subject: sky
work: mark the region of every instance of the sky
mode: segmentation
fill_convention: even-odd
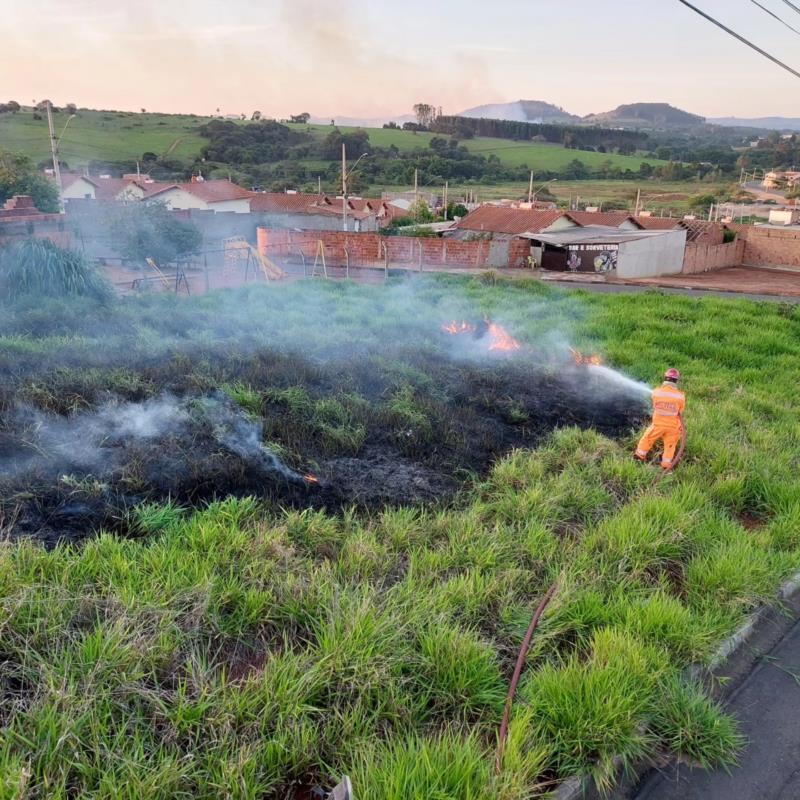
[[[390,3],[385,0],[197,0],[170,4],[161,0],[3,0],[0,21],[0,99],[27,103],[47,97],[59,106],[71,102],[84,107],[206,114],[216,112],[250,115],[256,109],[273,118],[306,111],[316,116],[386,117],[410,113],[414,102],[428,102],[453,114],[479,104],[529,99],[552,102],[575,114],[599,113],[628,102],[667,102],[702,116],[800,116],[800,81],[716,28],[674,0],[404,0]],[[800,38],[748,0],[693,0],[695,4],[800,70]],[[799,30],[800,15],[782,0],[759,0]]]

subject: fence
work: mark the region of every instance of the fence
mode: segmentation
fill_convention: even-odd
[[[684,258],[682,274],[696,274],[742,265],[745,248],[745,240],[737,238],[734,242],[723,244],[717,244],[687,243]]]

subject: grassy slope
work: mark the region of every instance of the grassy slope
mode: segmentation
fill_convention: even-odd
[[[511,166],[526,165],[532,169],[561,169],[576,158],[592,169],[610,161],[612,165],[637,171],[644,160],[655,165],[667,163],[656,159],[645,159],[641,156],[624,156],[566,149],[558,145],[542,143],[516,142],[504,139],[486,137],[462,141],[467,148],[486,157],[494,154],[505,164]],[[367,129],[372,145],[385,148],[394,145],[403,152],[419,148],[428,148],[431,139],[437,134],[382,129]],[[320,125],[289,125],[299,130],[309,130],[317,136],[323,136],[330,130],[330,126]],[[350,132],[358,129],[341,126],[341,131]]]
[[[368,519],[293,512],[270,518],[253,501],[225,502],[188,518],[170,507],[142,509],[140,519],[150,538],[123,542],[106,535],[77,550],[8,545],[0,553],[0,646],[5,662],[0,781],[4,797],[193,798],[285,796],[292,781],[350,773],[363,798],[522,798],[544,779],[588,770],[607,780],[614,753],[630,760],[664,747],[706,764],[730,756],[737,740],[733,725],[679,676],[688,662],[708,660],[721,638],[800,564],[800,488],[796,479],[800,315],[796,309],[738,301],[660,296],[567,295],[533,286],[484,285],[443,279],[432,292],[465,292],[490,313],[500,309],[525,341],[538,341],[544,321],[513,313],[527,293],[546,294],[548,314],[574,319],[577,344],[598,347],[612,363],[651,381],[670,363],[686,374],[690,438],[687,459],[676,474],[663,480],[629,458],[634,439],[621,443],[568,429],[557,433],[538,451],[512,454],[453,510],[392,510]],[[558,575],[562,585],[537,637],[520,690],[502,777],[492,773],[492,750],[513,659],[536,601]],[[355,325],[363,337],[376,325],[364,300],[381,288],[316,286],[313,292],[337,292],[343,309],[336,325]],[[16,338],[0,344],[6,352],[38,346]],[[174,301],[160,297],[149,314]]]
[[[139,158],[147,150],[162,156],[168,152],[176,158],[190,158],[197,155],[205,140],[193,131],[208,119],[182,115],[145,114],[117,112],[80,111],[78,116],[71,121],[61,145],[62,158],[73,167],[93,159],[112,159]],[[607,161],[637,171],[643,159],[637,156],[630,157],[568,150],[555,145],[514,142],[500,139],[482,138],[464,142],[468,148],[485,156],[496,154],[503,163],[513,166],[525,164],[532,168],[559,169],[577,157],[592,169]],[[23,111],[17,114],[0,114],[0,146],[28,154],[37,161],[49,157],[49,139],[46,119],[34,120],[30,111]],[[427,147],[433,134],[407,132],[384,129],[368,129],[373,146],[388,147],[393,144],[404,151]],[[291,125],[297,129],[310,131],[321,138],[329,131],[329,125]],[[59,134],[67,119],[66,113],[55,114],[55,126]],[[347,132],[355,128],[341,128]]]
[[[195,157],[205,140],[193,132],[206,119],[185,115],[145,114],[121,112],[82,111],[69,124],[61,143],[61,157],[71,166],[83,165],[92,159],[134,159],[149,151],[161,155],[169,153],[176,158]],[[49,158],[50,149],[46,117],[35,121],[30,111],[24,111],[17,114],[0,114],[0,146],[29,155],[37,162]],[[68,118],[67,113],[54,114],[55,131],[60,134]]]

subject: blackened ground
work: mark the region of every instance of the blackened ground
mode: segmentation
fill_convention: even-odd
[[[334,513],[349,505],[367,509],[390,505],[433,503],[449,500],[468,476],[484,474],[496,459],[515,447],[534,447],[554,428],[576,424],[618,438],[642,423],[646,411],[641,394],[601,380],[590,368],[565,364],[531,366],[528,357],[457,359],[446,353],[395,350],[390,358],[361,358],[322,365],[296,355],[261,352],[237,358],[207,352],[202,363],[184,358],[125,365],[124,381],[116,370],[75,369],[30,377],[7,391],[0,406],[0,482],[0,533],[10,537],[31,536],[50,544],[60,540],[79,540],[105,527],[125,535],[137,535],[132,509],[141,502],[171,500],[195,507],[219,497],[256,495],[278,506],[324,508]],[[98,437],[101,456],[90,463],[54,457],[42,435],[50,418],[57,419],[60,434],[94,414],[108,419],[107,402],[160,402],[167,392],[178,406],[183,422],[145,438],[116,434]],[[261,404],[258,410],[243,411],[215,388],[225,383],[250,386]],[[28,426],[19,424],[14,405],[25,402],[46,418]],[[301,402],[294,401],[286,389],[301,389]],[[304,473],[317,475],[318,483],[303,480]],[[270,452],[282,454],[278,464]],[[272,451],[261,451],[262,440]]]

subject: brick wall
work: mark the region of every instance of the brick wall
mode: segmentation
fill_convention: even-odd
[[[708,244],[695,242],[687,243],[684,258],[682,274],[696,274],[741,265],[745,248],[745,240],[737,238],[734,242],[723,244]]]
[[[747,226],[743,259],[743,263],[748,266],[779,266],[800,268],[800,230],[786,230],[756,226]]]
[[[63,215],[55,214],[33,214],[28,216],[22,215],[11,215],[0,218],[0,246],[30,237],[45,238],[49,239],[60,247],[69,248],[72,243],[71,231]]]
[[[525,240],[515,239],[503,244],[503,248],[492,247],[489,241],[459,241],[451,239],[394,236],[386,237],[371,233],[346,233],[339,231],[310,231],[298,232],[263,229],[262,241],[266,241],[267,255],[290,260],[299,260],[301,252],[307,260],[313,260],[317,253],[319,241],[324,245],[326,263],[337,266],[348,264],[352,267],[369,267],[382,268],[387,261],[390,266],[402,265],[417,269],[421,264],[423,268],[502,268],[525,266],[530,244]]]

